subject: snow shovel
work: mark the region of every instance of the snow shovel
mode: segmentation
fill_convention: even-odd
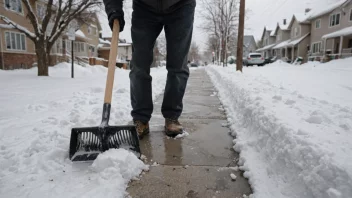
[[[111,47],[109,56],[108,69],[103,110],[101,125],[96,127],[76,128],[72,128],[71,135],[69,152],[69,156],[72,161],[87,161],[94,160],[101,153],[111,148],[124,148],[133,151],[139,158],[141,154],[140,152],[139,139],[135,128],[133,125],[121,126],[110,126],[108,125],[110,114],[112,94],[117,54],[118,49],[119,31],[120,29],[118,20],[114,21],[113,29]]]

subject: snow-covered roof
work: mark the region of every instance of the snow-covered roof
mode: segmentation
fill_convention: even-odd
[[[352,26],[350,27],[348,27],[334,32],[329,34],[324,35],[322,38],[325,39],[337,37],[343,36],[352,35]]]
[[[101,32],[100,30],[102,37],[103,38],[111,38],[112,36],[112,32],[109,25],[108,18],[105,12],[99,12],[98,14],[97,12],[97,17],[99,21],[101,28]]]
[[[311,34],[309,33],[307,33],[307,34],[297,39],[293,40],[286,45],[291,47],[294,46],[298,44],[302,41],[308,36]]]
[[[259,52],[262,51],[268,50],[274,47],[276,44],[271,44],[273,45],[268,45],[262,48],[255,50]]]
[[[118,45],[119,47],[130,46],[133,44],[131,43],[119,43]]]
[[[104,40],[99,38],[99,43],[104,44],[111,45],[111,42],[107,40]]]
[[[351,0],[340,0],[336,2],[326,6],[326,5],[319,8],[315,8],[310,11],[309,14],[309,18],[310,20],[320,16],[323,15],[327,14],[331,12],[344,4]]]
[[[75,35],[76,37],[84,39],[89,40],[89,38],[87,38],[83,32],[81,30],[77,30],[75,33]]]
[[[291,39],[284,41],[278,44],[274,47],[272,48],[274,49],[278,49],[286,47],[291,41]]]
[[[294,16],[299,23],[302,23],[309,22],[307,21],[310,15],[309,13],[298,13],[294,14]]]

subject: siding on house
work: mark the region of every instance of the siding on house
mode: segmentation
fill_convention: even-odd
[[[327,39],[326,44],[326,46],[324,46],[324,42],[322,38],[324,35],[335,32],[344,28],[350,27],[352,26],[352,22],[350,19],[351,14],[352,10],[352,2],[349,2],[344,8],[342,11],[341,7],[340,7],[336,9],[329,13],[311,19],[312,22],[311,27],[311,46],[315,43],[321,43],[321,52],[323,52],[323,49],[330,50],[332,50],[332,53],[338,53],[338,45],[340,41],[340,39],[339,38],[333,39]],[[334,14],[338,14],[339,12],[341,17],[340,19],[340,23],[341,24],[330,27],[330,16]],[[349,43],[352,39],[352,35],[350,36],[345,37],[342,48],[348,48]],[[316,21],[320,19],[320,28],[316,28]],[[344,10],[345,14],[343,14],[343,10]]]

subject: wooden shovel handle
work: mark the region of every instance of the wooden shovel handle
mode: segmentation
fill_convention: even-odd
[[[104,103],[112,104],[111,103],[113,86],[114,82],[114,78],[116,63],[116,61],[118,50],[119,33],[120,29],[119,22],[118,20],[114,20],[113,26],[112,39],[111,43],[110,50],[108,65],[108,69],[106,85]]]

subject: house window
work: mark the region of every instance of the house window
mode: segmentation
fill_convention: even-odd
[[[350,15],[349,20],[352,21],[352,8],[350,11]]]
[[[281,34],[278,34],[277,36],[277,40],[280,41],[281,39]]]
[[[294,30],[294,37],[298,36],[298,27],[295,27]]]
[[[316,53],[320,52],[321,46],[321,42],[316,42],[318,43],[313,43],[312,46],[312,53]]]
[[[96,28],[92,26],[88,26],[88,34],[91,35],[97,35],[97,28]]]
[[[315,28],[318,29],[321,27],[321,19],[319,19],[315,21]]]
[[[339,12],[338,14],[334,14],[330,16],[330,27],[332,27],[340,24],[340,19],[341,15]]]
[[[75,52],[85,52],[85,43],[81,42],[75,42],[74,44],[74,48]]]
[[[22,13],[22,5],[21,0],[5,0],[5,8],[19,13]]]
[[[51,53],[54,54],[62,54],[63,49],[62,40],[61,38],[60,38],[56,40],[52,48],[51,49]]]
[[[12,32],[5,32],[6,48],[9,50],[13,50],[24,51],[26,50],[26,46],[25,35],[20,33]]]

